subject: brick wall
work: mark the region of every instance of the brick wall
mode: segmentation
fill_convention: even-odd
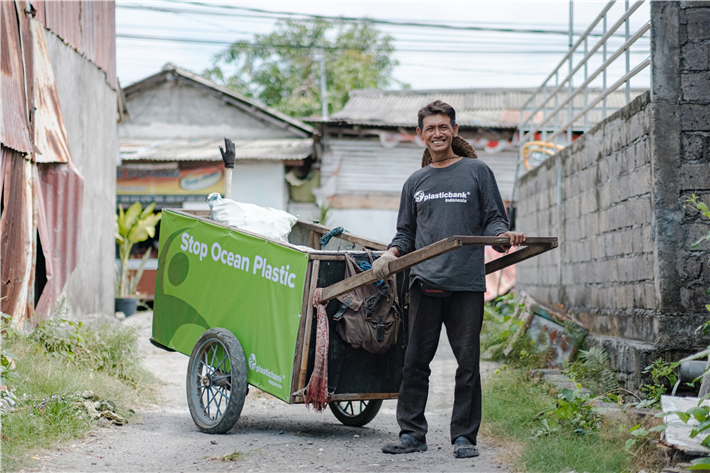
[[[710,205],[710,2],[651,2],[651,91],[638,97],[562,151],[519,180],[517,228],[532,235],[560,237],[559,249],[518,265],[518,287],[543,301],[563,303],[590,331],[589,344],[603,346],[629,389],[638,385],[644,368],[659,356],[672,361],[708,345],[710,339],[695,334],[695,328],[710,317],[704,306],[710,302],[706,291],[710,284],[710,242],[691,250],[690,245],[710,230],[710,222],[683,206],[683,197],[695,193]]]
[[[651,196],[650,95],[644,93],[562,151],[520,179],[517,228],[532,235],[554,235],[560,239],[559,250],[520,264],[518,271],[519,287],[536,297],[585,312],[621,313],[630,309],[654,309],[656,302],[654,283]],[[558,166],[559,166],[561,206],[557,205]],[[563,225],[558,226],[558,215]]]

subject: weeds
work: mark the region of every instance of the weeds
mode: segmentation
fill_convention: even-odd
[[[153,376],[140,366],[136,344],[138,335],[132,327],[113,329],[107,326],[92,330],[79,323],[70,322],[65,319],[66,311],[63,304],[59,304],[52,318],[39,324],[38,329],[29,334],[5,332],[2,349],[14,354],[15,371],[14,388],[17,402],[12,409],[4,410],[0,419],[2,426],[2,458],[3,471],[21,468],[29,454],[82,436],[95,426],[98,418],[97,412],[108,412],[105,417],[109,418],[111,413],[131,413],[127,406],[140,405],[152,397],[154,392]],[[91,393],[90,400],[82,393]],[[102,402],[112,407],[104,409]]]
[[[647,407],[656,409],[660,409],[660,404],[661,396],[667,392],[669,387],[675,390],[675,387],[679,379],[675,372],[675,370],[679,363],[668,363],[660,358],[644,369],[643,374],[650,374],[654,384],[644,384],[640,388],[646,399],[639,403],[637,407]]]
[[[46,357],[70,360],[78,369],[93,372],[103,372],[136,387],[147,373],[140,365],[140,357],[136,349],[138,334],[135,328],[127,326],[116,328],[104,325],[95,330],[90,330],[81,322],[72,322],[56,315],[66,315],[65,304],[61,299],[57,304],[53,317],[39,322],[35,330],[27,338],[38,345]]]
[[[576,361],[572,362],[565,362],[563,368],[565,374],[576,382],[582,383],[595,397],[616,390],[618,386],[617,376],[611,368],[608,354],[602,348],[596,347],[592,347],[589,351],[580,350]]]
[[[525,309],[514,301],[514,295],[510,293],[497,299],[484,307],[484,320],[481,333],[481,350],[486,357],[494,361],[504,362],[513,367],[535,368],[543,366],[546,353],[540,352],[537,347],[535,342],[526,335],[519,333],[523,328],[525,324],[520,318],[516,317],[516,313]]]
[[[660,470],[665,459],[655,446],[640,443],[632,454],[625,450],[625,442],[631,436],[630,429],[639,422],[634,417],[628,418],[624,415],[619,419],[601,418],[592,422],[598,423],[598,428],[583,435],[576,431],[579,427],[571,422],[560,422],[556,429],[542,435],[535,435],[544,424],[539,418],[558,408],[559,401],[546,385],[529,381],[522,370],[507,369],[485,380],[483,388],[483,433],[509,445],[514,457],[507,459],[519,470],[557,473],[561,471],[613,472],[636,472],[642,469],[649,471]],[[647,430],[654,426],[641,423]]]

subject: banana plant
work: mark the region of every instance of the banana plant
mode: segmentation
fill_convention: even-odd
[[[119,283],[117,288],[116,297],[129,297],[135,290],[149,256],[150,251],[143,257],[137,274],[133,277],[129,277],[128,261],[133,245],[155,235],[155,227],[161,218],[162,214],[153,212],[156,203],[149,204],[144,210],[139,202],[135,202],[124,213],[123,206],[119,204],[119,211],[115,221],[115,238],[119,248],[120,270],[118,276]]]

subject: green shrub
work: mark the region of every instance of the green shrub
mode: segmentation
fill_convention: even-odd
[[[564,373],[576,382],[580,383],[586,388],[595,396],[603,395],[619,388],[616,374],[611,368],[608,354],[601,347],[593,347],[588,350],[580,350],[578,354],[577,358],[574,362],[564,363]]]
[[[536,368],[543,366],[547,354],[539,350],[535,342],[526,334],[520,333],[526,323],[515,315],[525,309],[522,304],[515,303],[514,294],[510,293],[495,300],[484,307],[484,319],[481,334],[481,350],[484,356],[494,361],[503,362],[514,367]]]

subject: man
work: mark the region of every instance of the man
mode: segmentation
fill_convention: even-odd
[[[480,349],[480,333],[483,317],[485,282],[484,248],[467,246],[424,262],[412,268],[410,275],[409,343],[405,356],[402,381],[397,408],[397,420],[401,429],[399,443],[385,445],[382,452],[394,454],[426,451],[427,422],[424,415],[428,392],[430,365],[438,345],[442,323],[446,326],[448,338],[457,361],[455,396],[451,424],[451,438],[456,458],[478,457],[476,444],[481,418],[481,389],[479,365]],[[387,277],[389,263],[398,257],[453,235],[507,236],[511,247],[524,243],[526,234],[508,231],[508,221],[493,173],[483,161],[457,156],[451,146],[458,132],[454,109],[446,103],[436,101],[419,110],[417,134],[429,151],[431,163],[412,174],[403,186],[397,225],[397,232],[387,251],[372,266],[377,278]]]

